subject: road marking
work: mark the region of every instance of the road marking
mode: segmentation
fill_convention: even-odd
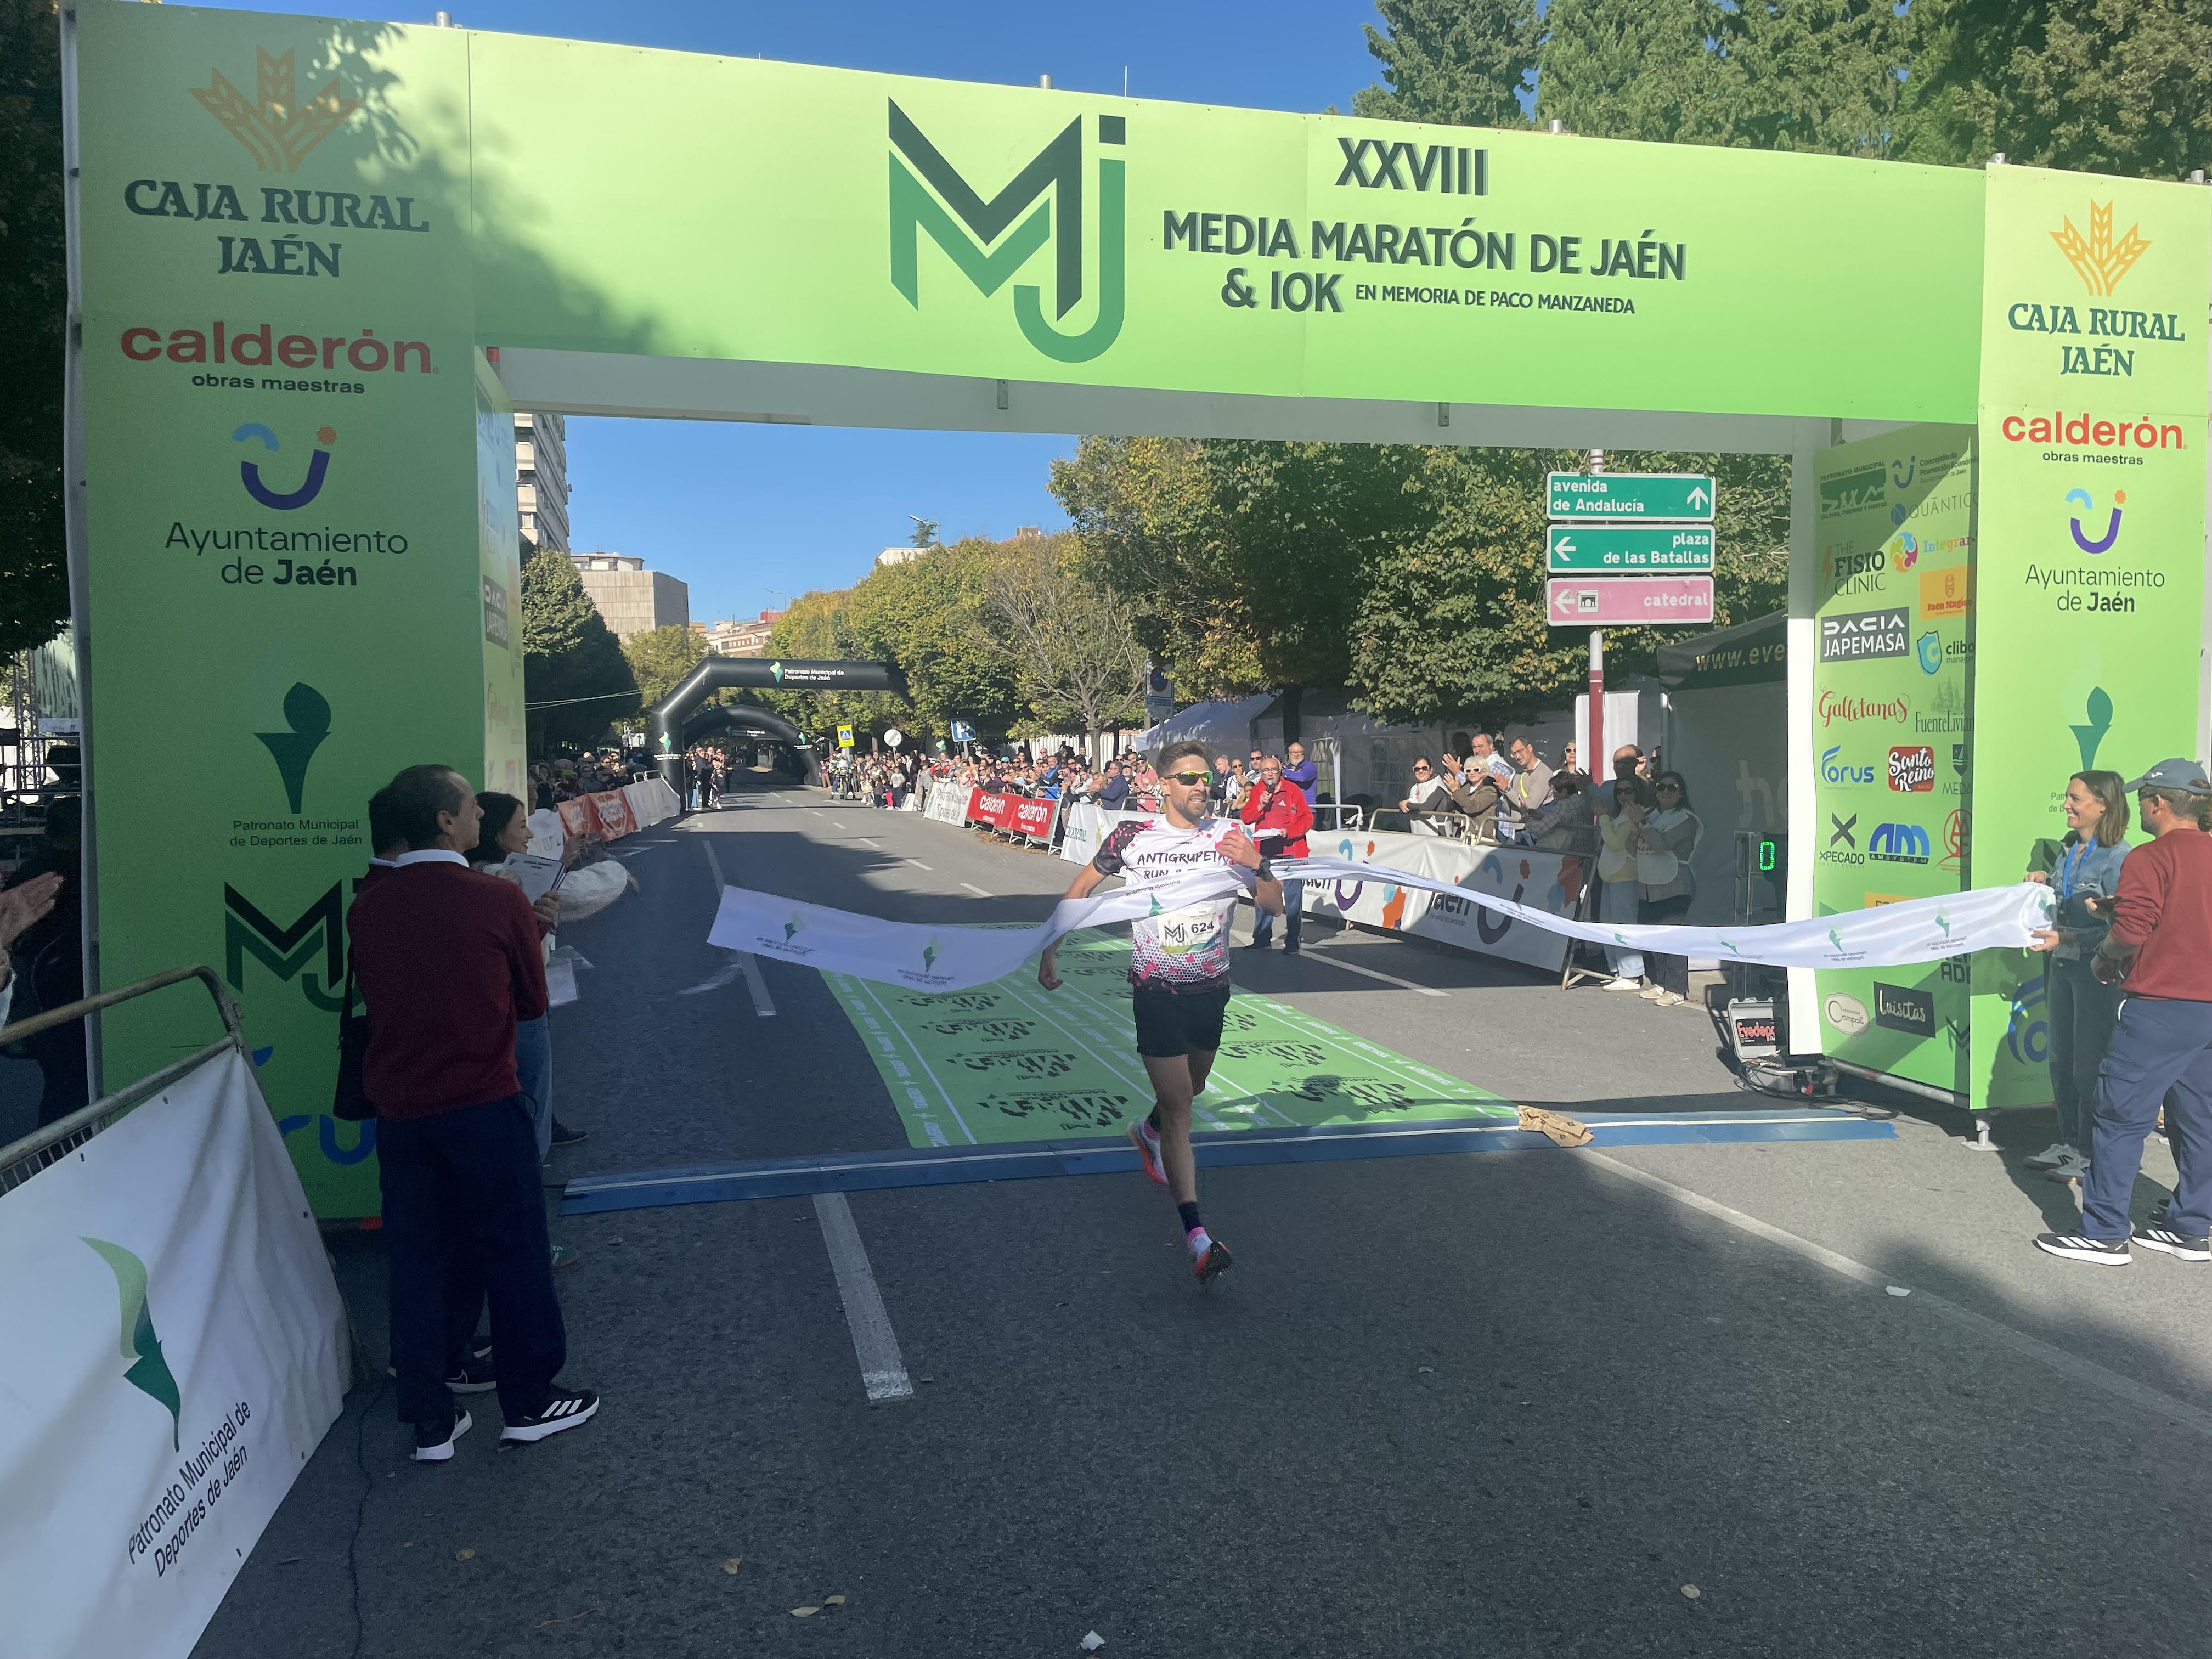
[[[844,831],[847,828],[840,822],[833,819],[829,821],[832,827],[841,831]]]
[[[816,1194],[813,1201],[840,1291],[867,1397],[872,1401],[912,1398],[913,1387],[844,1193]]]
[[[933,867],[918,860],[908,859],[908,862],[921,869],[933,872]]]
[[[1448,997],[1449,994],[1443,990],[1423,985],[1346,961],[1333,951],[1322,950],[1313,946],[1304,946],[1302,953],[1340,969],[1431,997]]]
[[[1918,1287],[1912,1287],[1911,1306],[1923,1307],[2020,1355],[2040,1362],[2076,1382],[2095,1389],[2137,1410],[2155,1413],[2212,1439],[2212,1413]],[[1632,1182],[1775,1245],[1870,1289],[1885,1291],[1891,1279],[1864,1264],[1602,1153],[1580,1148],[1572,1156],[1598,1164]]]
[[[757,1017],[775,1017],[776,1010],[754,957],[750,952],[730,951],[734,959],[734,970],[744,976]],[[699,842],[716,884],[718,905],[720,892],[728,885],[721,872],[710,840],[702,839]],[[714,977],[678,994],[690,994],[715,988],[728,982],[732,969],[726,967]]]
[[[988,897],[994,896],[987,890],[971,883],[963,881],[959,884],[978,896]]]

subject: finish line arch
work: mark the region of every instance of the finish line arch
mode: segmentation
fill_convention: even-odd
[[[1789,454],[1790,458],[1789,914],[1795,918],[2009,878],[2036,838],[2058,835],[2051,777],[2204,750],[2205,444],[2212,195],[2193,185],[1995,166],[1984,170],[1183,105],[441,28],[169,7],[63,9],[70,254],[68,528],[86,775],[87,983],[112,987],[185,961],[220,962],[270,1055],[259,1077],[281,1116],[313,1126],[330,1101],[344,884],[361,872],[366,797],[401,766],[433,758],[520,793],[526,736],[512,410],[902,428]],[[1849,1056],[1978,1106],[2037,1073],[2023,968],[1977,959],[1970,973],[1814,995],[1809,970],[1792,988],[1792,1050]],[[100,1050],[116,1078],[143,1076],[202,1040],[183,1010],[135,1005],[106,1017]],[[375,1161],[338,1165],[307,1127],[289,1139],[320,1214],[374,1213]]]
[[[893,665],[864,661],[776,659],[709,655],[649,714],[649,732],[658,770],[682,801],[686,799],[682,757],[699,738],[721,725],[740,725],[776,735],[806,758],[810,779],[819,776],[811,743],[794,726],[766,710],[743,704],[701,708],[708,697],[726,688],[907,692],[907,678]]]

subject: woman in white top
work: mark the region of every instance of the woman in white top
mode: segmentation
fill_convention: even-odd
[[[1600,843],[1596,872],[1600,884],[1600,921],[1616,923],[1638,921],[1641,914],[1642,890],[1638,873],[1638,842],[1647,815],[1656,805],[1650,785],[1632,772],[1613,781],[1610,812],[1602,799],[1594,821]],[[1615,976],[1602,988],[1607,991],[1634,992],[1644,989],[1644,958],[1639,950],[1607,945],[1604,949]]]
[[[1646,816],[1635,839],[1638,878],[1641,891],[1641,921],[1648,924],[1677,924],[1684,918],[1696,893],[1692,860],[1702,832],[1701,822],[1691,809],[1686,781],[1678,772],[1665,771],[1653,781],[1657,809]],[[1652,952],[1648,958],[1652,983],[1642,994],[1662,1006],[1670,1006],[1687,1000],[1687,957]]]

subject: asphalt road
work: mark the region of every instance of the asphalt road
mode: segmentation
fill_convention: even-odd
[[[453,1463],[413,1466],[386,1389],[358,1388],[197,1649],[207,1659],[479,1655],[1072,1655],[1092,1630],[1119,1656],[1680,1655],[2202,1655],[2212,1609],[2200,1557],[2212,1431],[2212,1273],[2146,1255],[2119,1273],[2048,1261],[2026,1243],[2071,1206],[2020,1162],[2054,1132],[2022,1114],[2000,1123],[2001,1156],[1966,1152],[1957,1119],[1903,1120],[1896,1141],[1395,1158],[1209,1171],[1203,1200],[1239,1265],[1212,1295],[1191,1285],[1166,1200],[1133,1175],[857,1193],[849,1206],[915,1393],[871,1405],[814,1200],[783,1199],[560,1218],[555,1231],[585,1254],[561,1279],[575,1378],[605,1394],[597,1422],[536,1448],[501,1453],[490,1395]],[[592,1137],[555,1159],[565,1175],[903,1145],[897,1122],[853,1030],[812,971],[762,963],[772,1018],[703,937],[716,894],[705,847],[730,882],[914,921],[1035,921],[1073,867],[908,816],[824,805],[819,793],[757,789],[628,849],[641,890],[563,935],[593,963],[554,1022],[561,1115]],[[1294,959],[1240,957],[1239,981],[1511,1098],[1635,1109],[1741,1104],[1702,1018],[1393,939],[1355,936]],[[331,1241],[365,1346],[383,1358],[382,1256],[372,1233]],[[1431,998],[1328,965],[1328,952],[1448,994]],[[2147,1207],[2172,1170],[2156,1151],[2139,1200]]]

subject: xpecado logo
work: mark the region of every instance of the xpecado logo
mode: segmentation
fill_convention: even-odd
[[[330,449],[335,441],[335,430],[326,425],[317,429],[315,446],[309,455],[304,483],[289,492],[271,488],[263,478],[260,461],[250,458],[240,462],[241,483],[250,496],[261,505],[279,511],[293,511],[307,506],[318,496],[325,483],[330,462]],[[271,428],[257,422],[239,426],[231,436],[235,444],[258,441],[266,455],[281,453],[280,440]]]
[[[2076,546],[2087,554],[2100,555],[2110,550],[2115,544],[2119,532],[2126,497],[2124,490],[2115,490],[2108,519],[2100,537],[2094,538],[2085,529],[2082,515],[2087,515],[2093,526],[2095,521],[2095,501],[2089,491],[2077,487],[2066,493],[2065,502],[2077,510],[2069,521],[2072,536]]]

